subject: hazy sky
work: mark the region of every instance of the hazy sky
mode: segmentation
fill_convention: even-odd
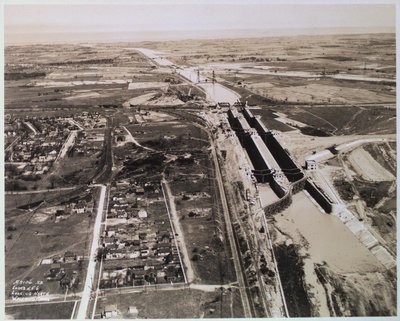
[[[279,29],[312,29],[317,30],[323,28],[364,28],[380,30],[390,28],[394,31],[395,25],[395,5],[307,5],[235,4],[216,4],[212,5],[198,4],[174,4],[162,5],[124,4],[108,5],[101,4],[91,5],[28,5],[5,5],[4,9],[5,25],[5,42],[18,42],[24,39],[45,39],[50,33],[58,33],[61,41],[64,35],[68,39],[72,34],[109,32],[118,33],[128,32],[171,31],[217,30],[252,29],[266,30]]]

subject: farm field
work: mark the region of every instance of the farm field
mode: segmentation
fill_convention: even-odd
[[[296,106],[290,107],[286,106],[266,107],[252,110],[254,114],[263,116],[263,120],[268,128],[282,131],[295,130],[299,130],[304,134],[318,137],[325,136],[332,136],[370,134],[394,134],[396,121],[396,109],[378,106],[331,106],[327,105],[318,107],[308,106]],[[288,118],[305,124],[309,127],[304,128],[293,125],[289,126],[282,123],[277,124],[278,112],[285,115]]]
[[[201,66],[205,75],[210,74],[214,70],[218,79],[229,83],[240,90],[244,88],[251,91],[252,95],[244,95],[243,99],[251,101],[257,94],[264,98],[264,104],[295,103],[363,103],[376,102],[395,103],[395,85],[393,81],[395,72],[394,38],[392,34],[381,34],[379,35],[348,35],[281,37],[223,40],[217,43],[210,41],[179,41],[153,44],[152,49],[169,51],[165,56],[180,65]],[[376,78],[383,81],[365,81]]]

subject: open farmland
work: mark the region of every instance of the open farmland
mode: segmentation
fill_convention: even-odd
[[[153,49],[164,50],[174,48],[174,52],[165,56],[179,64],[199,65],[209,74],[213,69],[218,77],[239,88],[244,87],[256,95],[260,95],[266,98],[271,102],[304,103],[316,104],[321,103],[367,103],[372,102],[393,103],[395,99],[395,85],[393,80],[395,73],[394,36],[390,34],[365,35],[278,37],[246,39],[222,40],[217,43],[209,41],[193,41],[162,43],[154,44]]]
[[[314,136],[348,135],[371,134],[395,134],[396,112],[395,108],[390,108],[382,106],[330,106],[328,105],[315,107],[311,106],[298,106],[288,107],[284,106],[266,107],[259,109],[253,109],[254,114],[261,115],[267,127],[278,130],[286,131],[288,126],[282,123],[276,124],[278,116],[276,113],[282,113],[288,118],[306,124],[306,128],[298,127],[292,122],[295,125],[290,126],[290,119],[288,123],[292,130],[299,129],[303,134]],[[287,126],[283,130],[281,126]]]
[[[197,96],[204,97],[204,93],[190,86],[182,86],[180,78],[170,74],[168,70],[154,70],[154,66],[144,57],[134,50],[122,45],[110,47],[106,45],[95,46],[89,49],[85,46],[65,45],[56,48],[49,45],[33,46],[29,52],[19,47],[7,47],[5,54],[7,62],[5,73],[5,77],[7,81],[6,87],[5,104],[7,108],[21,110],[29,106],[47,110],[52,108],[63,109],[74,107],[111,106],[120,106],[131,99],[150,92],[161,98],[153,104],[161,106],[170,100],[169,104],[176,105],[183,104],[179,99],[187,101]],[[59,60],[58,50],[63,50],[63,59]],[[21,61],[33,61],[29,65],[21,63]],[[188,95],[192,91],[192,96]]]

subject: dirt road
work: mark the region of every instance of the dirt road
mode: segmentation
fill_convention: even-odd
[[[244,273],[241,266],[237,247],[235,241],[227,202],[221,173],[216,152],[214,141],[210,138],[212,156],[214,164],[216,176],[221,197],[221,202],[223,209],[224,218],[225,222],[230,245],[231,247],[232,257],[235,269],[242,301],[244,312],[244,317],[248,318],[252,317],[249,300],[247,296],[246,290],[246,285],[244,279]]]
[[[167,208],[171,221],[172,227],[174,234],[174,238],[177,242],[176,247],[177,245],[178,253],[182,251],[184,263],[187,269],[185,279],[186,282],[190,283],[195,280],[195,275],[193,269],[187,249],[183,233],[179,223],[179,219],[176,210],[175,204],[175,200],[167,180],[163,177],[162,184],[162,190],[166,203],[170,205]]]

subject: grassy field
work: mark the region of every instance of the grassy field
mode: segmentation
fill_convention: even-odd
[[[263,121],[268,128],[283,131],[293,129],[286,125],[275,120],[277,116],[272,113],[279,112],[283,113],[289,118],[305,124],[314,129],[329,135],[377,134],[391,134],[395,133],[396,125],[396,110],[392,108],[387,108],[379,106],[366,106],[360,107],[356,106],[340,107],[327,105],[322,107],[304,106],[285,106],[265,107],[251,111],[256,115],[261,115]]]
[[[259,115],[262,117],[261,119],[264,124],[268,129],[273,130],[278,130],[284,132],[290,131],[294,129],[293,128],[275,119],[279,117],[273,113],[279,111],[279,107],[263,107],[259,109],[252,109],[251,112],[255,115]]]
[[[314,104],[347,103],[351,104],[363,102],[395,102],[395,84],[388,82],[376,82],[331,78],[332,75],[339,76],[346,75],[370,78],[393,79],[396,71],[395,62],[395,38],[393,34],[336,35],[284,37],[270,37],[246,39],[222,39],[217,42],[209,40],[188,40],[149,44],[151,48],[169,53],[167,58],[181,65],[200,66],[206,76],[214,70],[218,81],[227,83],[242,95],[243,99],[252,104],[265,106],[286,103]],[[313,77],[306,78],[302,75],[313,75]]]
[[[18,209],[23,209],[34,208],[44,201],[48,204],[54,204],[58,203],[67,202],[70,198],[74,198],[83,194],[87,188],[87,186],[79,186],[69,191],[58,190],[50,191],[46,191],[45,193],[11,194],[7,194],[5,198],[5,208],[7,212],[7,217],[12,217],[16,214],[10,210]],[[16,213],[19,214],[18,210]]]
[[[197,290],[189,289],[163,290],[160,286],[158,290],[151,289],[144,292],[128,294],[106,295],[106,297],[100,298],[97,305],[96,314],[98,317],[103,311],[105,306],[112,304],[116,305],[119,318],[129,319],[131,317],[128,312],[129,306],[135,306],[139,312],[138,318],[160,319],[169,318],[198,318],[203,317],[208,318],[219,317],[217,318],[243,317],[242,307],[237,300],[238,292],[234,289],[221,291],[217,290],[214,292],[204,292]]]
[[[58,302],[60,303],[37,304],[32,304],[19,306],[7,307],[5,308],[5,312],[9,320],[12,316],[12,318],[21,320],[26,319],[37,319],[41,320],[48,319],[70,319],[74,308],[75,302]]]
[[[229,257],[229,247],[226,240],[223,236],[223,220],[218,193],[214,184],[213,173],[211,169],[212,163],[206,158],[198,161],[198,165],[194,164],[190,166],[174,166],[170,171],[171,186],[175,199],[176,206],[185,238],[185,243],[199,282],[209,284],[225,284],[235,280],[235,272]],[[204,178],[195,175],[208,175]]]
[[[18,279],[20,280],[30,277],[40,280],[44,280],[44,274],[49,267],[39,265],[42,259],[55,256],[63,257],[66,251],[72,251],[79,255],[87,255],[89,251],[94,219],[95,215],[81,214],[73,214],[65,219],[56,223],[52,215],[39,220],[34,219],[35,211],[25,211],[20,210],[7,213],[5,219],[5,225],[8,227],[12,226],[14,230],[6,233],[12,237],[5,242],[7,257],[5,267],[6,281],[5,290],[8,295],[13,282]],[[58,293],[58,287],[52,289]],[[96,191],[93,198],[97,197]],[[62,198],[57,200],[61,202]],[[82,273],[81,278],[85,275]]]
[[[204,142],[203,145],[194,141],[189,142],[191,143],[185,142],[191,146],[185,145],[184,139],[190,140],[189,138],[203,139],[207,139],[206,133],[197,127],[185,121],[178,120],[170,122],[162,123],[146,123],[142,125],[130,125],[126,127],[138,141],[148,145],[148,141],[157,140],[166,135],[168,140],[175,138],[179,138],[180,139],[175,148],[183,149],[189,147],[194,148],[204,146]]]
[[[208,152],[204,149],[208,148],[207,134],[202,130],[182,118],[173,122],[165,123],[147,123],[143,126],[137,125],[126,126],[135,138],[143,145],[158,151],[166,151],[170,155],[180,155],[195,151],[192,163],[187,164],[176,162],[169,162],[164,171],[170,183],[184,235],[186,245],[194,267],[196,275],[200,282],[208,284],[224,284],[235,280],[234,271],[230,261],[226,242],[218,239],[221,219],[219,209],[219,205],[213,180],[212,165],[208,158]]]
[[[27,194],[7,194],[5,197],[5,207],[8,216],[12,216],[14,214],[9,212],[9,210],[16,209],[14,208],[25,206],[29,204],[34,204],[40,202],[44,200],[49,201],[57,197],[62,193],[58,191],[54,191],[52,192],[41,193]]]

